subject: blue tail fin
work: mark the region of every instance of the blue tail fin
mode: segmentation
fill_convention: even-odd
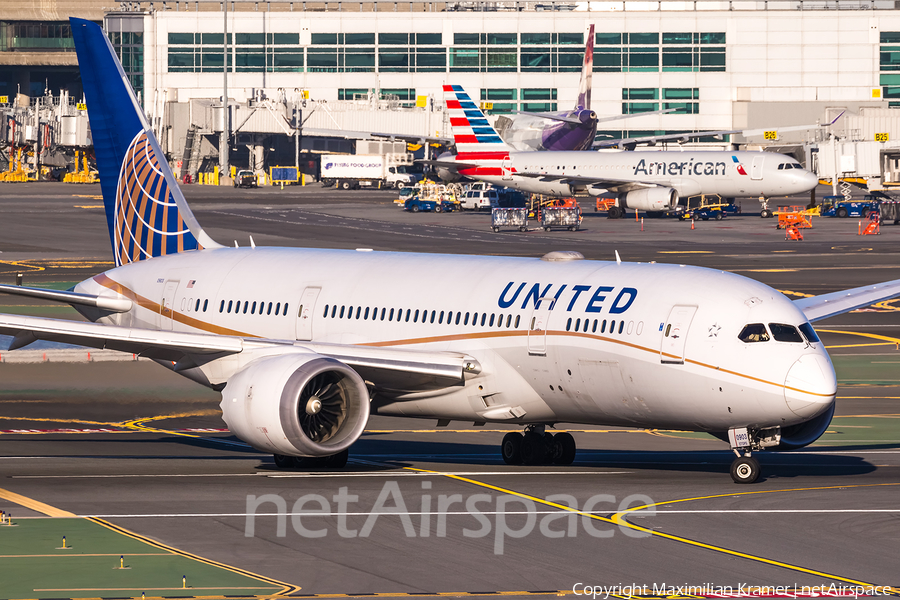
[[[89,21],[71,17],[70,21],[83,83],[105,208],[116,266],[178,252],[219,246],[203,230],[189,209],[165,158],[139,106],[135,95],[107,37],[100,27]]]

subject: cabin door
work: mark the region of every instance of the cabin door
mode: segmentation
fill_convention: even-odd
[[[686,337],[693,317],[697,309],[697,306],[674,306],[671,310],[667,320],[663,326],[660,356],[661,363],[668,364],[683,364],[684,360]]]
[[[545,297],[540,299],[533,311],[529,325],[528,336],[528,355],[546,356],[546,332],[549,327],[549,323],[551,312],[555,302],[555,298],[551,297]]]
[[[512,169],[511,158],[507,157],[503,159],[501,166],[503,180],[512,180]]]
[[[765,156],[761,155],[753,158],[751,169],[751,180],[759,180],[763,179],[763,165],[765,160]]]
[[[160,329],[165,330],[173,330],[174,304],[177,289],[179,284],[179,280],[167,280],[165,283],[162,297],[160,305]]]
[[[321,287],[306,287],[301,297],[298,312],[296,327],[296,340],[309,341],[313,339],[313,317],[315,309],[316,301],[321,290]]]

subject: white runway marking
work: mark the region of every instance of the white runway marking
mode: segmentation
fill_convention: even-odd
[[[401,515],[418,516],[436,516],[440,515],[457,516],[472,516],[472,511],[389,511],[327,512],[270,512],[248,513],[244,512],[226,513],[158,513],[136,514],[92,514],[76,515],[80,518],[122,519],[129,518],[223,518],[315,516],[324,517],[349,516],[369,516],[375,514],[382,516],[397,516]],[[636,516],[642,517],[667,514],[712,514],[717,513],[730,514],[734,513],[787,514],[805,513],[810,514],[864,514],[875,513],[880,514],[900,512],[900,509],[773,509],[747,510],[650,510],[635,510],[628,513],[629,517]],[[490,511],[482,510],[477,512],[484,515],[533,515],[559,514],[561,510],[511,511]],[[573,511],[572,514],[583,515],[609,515],[610,511]]]
[[[821,514],[830,514],[839,513],[854,514],[877,513],[900,513],[900,508],[893,509],[732,509],[688,510],[671,510],[657,509],[652,511],[644,510],[638,510],[627,513],[630,515],[643,513],[656,514],[710,514],[721,513],[734,514],[739,513],[758,514],[794,514],[798,513]]]
[[[288,478],[336,478],[359,477],[407,477],[456,476],[511,475],[594,475],[625,474],[632,473],[627,471],[535,471],[461,472],[442,472],[438,473],[402,471],[390,471],[386,472],[277,472],[202,474],[92,474],[70,475],[22,475],[12,476],[13,479],[64,479],[87,478],[167,478],[190,477],[253,477]]]

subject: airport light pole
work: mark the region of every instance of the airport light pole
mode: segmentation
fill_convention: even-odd
[[[229,51],[227,18],[228,14],[227,7],[227,0],[222,0],[223,10],[223,84],[222,107],[222,126],[219,145],[219,160],[220,180],[228,175],[229,160],[228,107],[228,87],[227,83],[228,75],[228,49]]]

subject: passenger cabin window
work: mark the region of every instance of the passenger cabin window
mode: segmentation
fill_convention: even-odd
[[[819,343],[820,341],[816,333],[810,323],[805,323],[799,326],[799,328],[802,333],[805,337],[810,343]]]
[[[768,328],[772,331],[772,336],[776,341],[794,343],[803,343],[803,339],[798,331],[793,325],[770,323]]]
[[[738,336],[741,341],[745,343],[766,342],[770,340],[768,332],[763,324],[760,323],[756,324],[749,324],[744,327]]]

